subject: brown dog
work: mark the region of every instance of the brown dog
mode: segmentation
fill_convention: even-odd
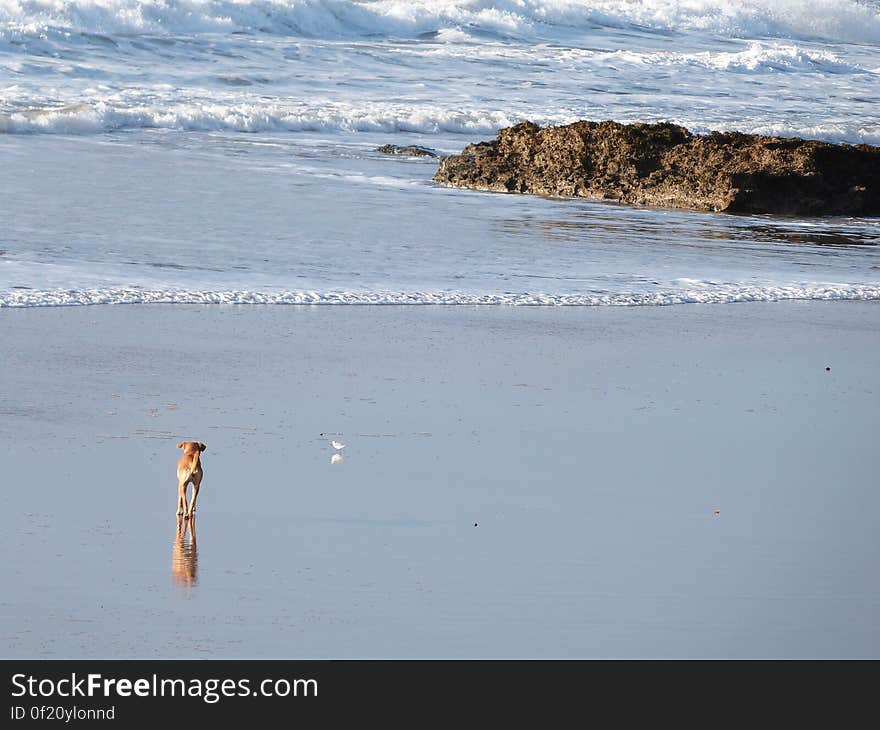
[[[178,463],[177,469],[178,485],[178,506],[177,515],[186,518],[193,518],[199,489],[203,476],[203,471],[200,460],[200,454],[206,450],[205,444],[200,442],[182,442],[177,444],[177,448],[183,449],[184,453]],[[189,483],[193,484],[193,489],[188,510],[186,504],[186,490]]]

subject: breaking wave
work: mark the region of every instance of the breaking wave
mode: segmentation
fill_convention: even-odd
[[[518,114],[515,110],[446,109],[430,104],[353,104],[331,103],[320,105],[291,106],[280,101],[263,103],[206,101],[172,104],[166,107],[101,101],[52,107],[26,109],[0,114],[0,134],[92,134],[125,130],[148,129],[217,132],[359,132],[483,135],[491,138],[500,129],[528,119],[542,126],[571,123],[582,117],[575,110],[555,111],[523,108]],[[712,123],[682,119],[667,119],[654,116],[617,119],[622,122],[645,122],[672,121],[688,127],[692,132],[733,131],[783,137],[796,137],[842,143],[880,145],[880,124],[845,122],[814,124],[788,124],[754,120]]]
[[[493,0],[252,0],[72,0],[0,0],[0,36],[21,33],[159,34],[170,35],[241,32],[335,38],[358,36],[418,37],[427,34],[454,33],[477,39],[487,35],[527,38],[551,38],[601,28],[635,28],[666,33],[698,31],[739,38],[822,38],[835,41],[880,43],[880,6],[871,0],[780,0],[770,3],[753,0]]]

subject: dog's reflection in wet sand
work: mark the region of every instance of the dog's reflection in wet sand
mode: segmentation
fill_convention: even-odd
[[[187,588],[197,585],[197,572],[198,556],[196,536],[196,526],[194,517],[188,520],[182,517],[177,518],[177,530],[172,553],[172,575],[176,585]]]

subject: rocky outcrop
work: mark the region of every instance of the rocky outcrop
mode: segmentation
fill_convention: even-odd
[[[409,156],[416,157],[429,157],[436,158],[440,155],[435,151],[429,148],[416,145],[404,146],[389,144],[377,147],[375,151],[386,154]]]
[[[601,122],[580,121],[566,126],[541,128],[529,121],[501,130],[496,140],[469,145],[458,155],[442,158],[434,180],[447,185],[491,191],[606,199],[628,204],[745,213],[880,216],[880,147],[839,145],[825,142],[734,133],[691,134],[686,128],[668,123],[627,125],[609,121]]]

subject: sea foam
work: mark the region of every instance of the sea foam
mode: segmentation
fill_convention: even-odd
[[[501,127],[516,123],[520,119],[502,112],[473,109],[445,109],[429,104],[414,105],[371,103],[358,105],[333,102],[301,104],[240,102],[194,101],[187,103],[162,102],[154,99],[151,105],[123,100],[101,101],[89,104],[81,103],[0,114],[0,133],[44,133],[81,134],[128,129],[171,129],[193,131],[268,132],[272,131],[377,132],[393,133],[398,132],[481,134],[494,134]],[[540,118],[542,122],[554,121]]]
[[[880,300],[880,285],[822,284],[752,286],[732,285],[710,285],[704,282],[691,282],[692,287],[678,291],[563,294],[523,293],[496,293],[478,294],[444,291],[401,292],[297,291],[263,291],[233,290],[221,291],[155,290],[127,287],[96,289],[16,290],[0,292],[0,307],[43,307],[112,304],[293,305],[423,305],[506,306],[663,306],[681,304],[718,304],[742,302],[766,302],[796,300]]]

